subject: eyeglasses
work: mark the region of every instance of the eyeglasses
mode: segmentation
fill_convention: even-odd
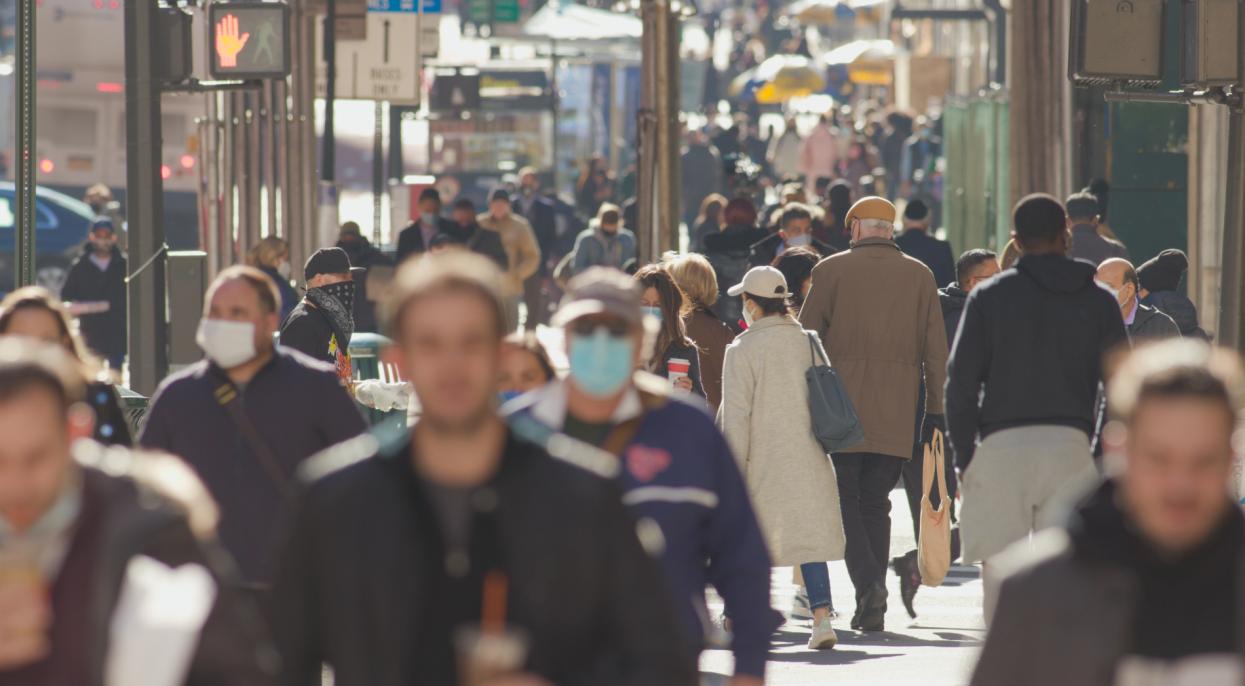
[[[584,319],[571,323],[570,328],[573,335],[586,337],[594,335],[600,329],[604,329],[611,337],[620,338],[628,337],[631,332],[631,327],[627,322],[616,319],[604,320]]]

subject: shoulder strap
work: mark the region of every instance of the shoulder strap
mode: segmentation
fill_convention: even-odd
[[[810,331],[805,331],[809,341],[813,365],[816,366],[819,357],[829,367],[829,361],[825,356],[818,344],[817,339],[814,333]]]
[[[243,409],[236,388],[226,380],[218,386],[214,393],[216,400],[228,414],[241,434],[245,442],[284,497],[288,497],[290,493],[289,480],[279,466],[279,462]]]

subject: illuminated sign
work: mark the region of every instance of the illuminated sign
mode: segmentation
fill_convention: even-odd
[[[209,20],[211,28],[211,77],[219,79],[283,78],[290,73],[289,28],[289,11],[286,3],[266,2],[215,2],[209,5]]]

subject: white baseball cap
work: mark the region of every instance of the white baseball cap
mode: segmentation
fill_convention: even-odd
[[[785,298],[790,295],[784,275],[778,269],[768,266],[761,266],[750,269],[745,275],[741,282],[729,288],[727,292],[728,296],[738,296],[744,293],[760,298]]]

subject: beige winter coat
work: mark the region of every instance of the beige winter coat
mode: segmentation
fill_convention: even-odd
[[[738,460],[776,567],[843,559],[845,542],[836,476],[832,463],[812,434],[805,371],[814,363],[808,335],[794,318],[774,315],[758,320],[726,349],[723,371],[722,401],[717,420]]]
[[[818,333],[852,401],[865,433],[865,440],[849,452],[880,454],[910,459],[913,453],[918,395],[922,374],[926,380],[925,412],[942,416],[948,348],[937,288],[931,271],[924,264],[903,254],[892,240],[869,238],[856,243],[851,249],[822,260],[811,273],[812,286],[799,316],[802,325]]]

